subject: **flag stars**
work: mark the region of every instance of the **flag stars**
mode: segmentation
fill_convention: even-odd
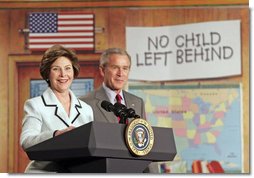
[[[30,17],[29,26],[32,34],[33,33],[53,33],[57,32],[57,14],[55,13],[32,13],[31,15],[30,13]]]

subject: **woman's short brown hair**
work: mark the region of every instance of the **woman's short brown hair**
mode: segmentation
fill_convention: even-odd
[[[58,58],[63,56],[67,58],[71,61],[73,67],[74,73],[74,78],[75,78],[79,75],[80,67],[79,62],[78,64],[78,59],[75,53],[71,50],[64,47],[60,45],[54,45],[45,52],[42,58],[40,65],[40,73],[43,79],[50,85],[49,79],[50,69],[51,66]]]

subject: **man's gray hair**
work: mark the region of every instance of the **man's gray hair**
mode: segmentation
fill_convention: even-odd
[[[100,65],[101,67],[105,67],[107,64],[109,60],[111,55],[115,55],[114,54],[127,56],[130,62],[130,67],[131,65],[131,58],[129,54],[128,55],[127,51],[120,48],[110,48],[106,50],[102,53],[100,60]]]

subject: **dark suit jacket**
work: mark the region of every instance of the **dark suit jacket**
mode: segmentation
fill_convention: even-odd
[[[94,120],[97,121],[103,122],[118,123],[117,118],[114,114],[113,112],[108,112],[101,107],[101,102],[105,100],[108,101],[110,101],[109,100],[103,87],[101,86],[96,90],[83,97],[79,98],[91,106],[93,110],[94,114]],[[123,94],[127,109],[128,108],[132,108],[135,110],[136,114],[140,116],[141,118],[145,119],[145,107],[143,99],[134,95],[123,90]]]

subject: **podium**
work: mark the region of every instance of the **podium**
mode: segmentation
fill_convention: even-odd
[[[173,160],[176,154],[176,148],[172,129],[170,128],[153,127],[154,137],[154,145],[150,152],[146,155],[141,157],[132,155],[126,145],[124,137],[126,125],[122,124],[107,123],[101,122],[91,122],[73,130],[35,145],[27,149],[26,152],[30,160],[45,161],[52,161],[56,162],[64,168],[64,172],[81,173],[142,173],[152,161],[168,161]]]

